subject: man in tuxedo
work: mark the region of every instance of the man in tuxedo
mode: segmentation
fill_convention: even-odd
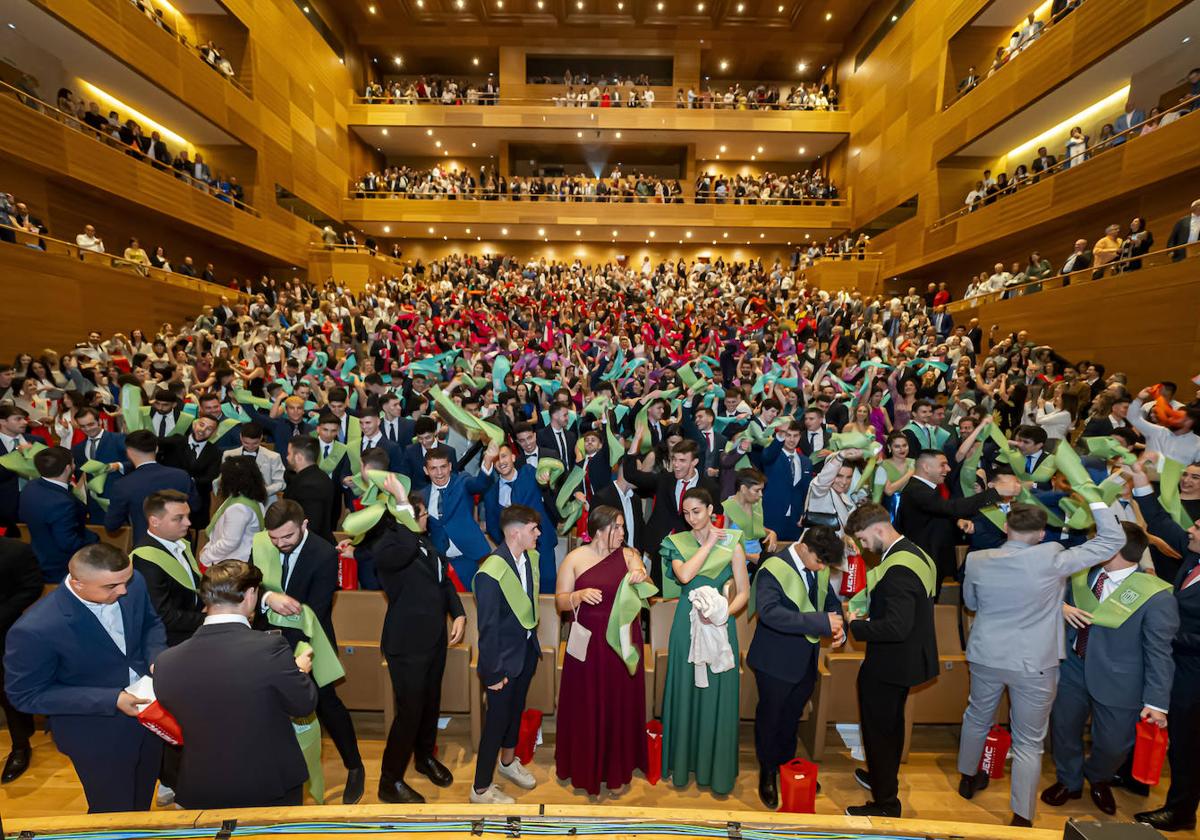
[[[868,769],[855,771],[856,780],[870,792],[872,798],[864,805],[846,808],[847,815],[900,818],[902,810],[898,794],[898,774],[905,732],[904,709],[910,689],[935,677],[939,673],[933,610],[936,569],[928,554],[893,528],[887,509],[874,503],[863,503],[848,517],[845,532],[858,540],[864,549],[882,555],[879,575],[869,597],[866,615],[850,607],[846,615],[849,634],[867,646],[857,681],[862,736]]]
[[[29,420],[28,413],[15,405],[5,404],[0,407],[0,456],[15,453],[28,448],[36,441],[26,433]],[[21,476],[0,464],[0,528],[4,528],[7,535],[11,537],[17,537],[17,529],[21,483]]]
[[[403,452],[412,444],[414,432],[414,420],[403,416],[403,406],[399,397],[393,392],[388,392],[381,398],[380,405],[382,412],[382,419],[381,428],[385,438]]]
[[[255,422],[241,424],[239,430],[240,446],[223,452],[222,459],[244,455],[255,459],[257,465],[263,476],[268,496],[268,502],[274,500],[285,487],[285,468],[281,456],[277,453],[262,447],[263,428]]]
[[[113,492],[128,471],[132,470],[126,451],[126,435],[106,431],[101,423],[96,408],[84,407],[75,411],[74,418],[76,426],[85,436],[84,440],[72,447],[77,477],[80,469],[88,461],[96,461],[107,464],[109,468],[105,486],[105,497],[111,499]],[[89,498],[88,506],[89,518],[92,523],[105,523],[106,511],[95,498]]]
[[[73,461],[70,451],[62,447],[48,447],[34,456],[34,464],[39,473],[40,479],[29,482],[21,492],[20,517],[28,529],[31,543],[45,583],[58,584],[66,574],[69,560],[78,550],[99,540],[98,535],[86,528],[87,508],[72,492],[70,483],[73,470]]]
[[[539,456],[553,458],[561,461],[568,471],[575,465],[575,449],[578,438],[578,433],[568,428],[569,409],[566,405],[556,404],[550,409],[549,418],[551,422],[536,433]]]
[[[776,533],[781,541],[794,541],[799,535],[798,523],[804,511],[804,504],[813,473],[811,461],[799,449],[804,436],[804,428],[796,421],[792,421],[776,431],[775,440],[763,451],[761,461],[767,480],[763,494],[764,525]],[[737,444],[742,451],[747,451],[750,442],[744,439]]]
[[[1187,245],[1200,241],[1200,198],[1191,203],[1191,213],[1175,222],[1168,240],[1167,247],[1175,249],[1172,253],[1172,261],[1179,261],[1185,258],[1187,254]]]
[[[540,532],[537,548],[540,557],[547,558],[548,562],[539,564],[540,575],[539,591],[550,595],[555,591],[556,571],[554,563],[549,561],[554,558],[557,544],[557,533],[543,503],[542,490],[536,479],[536,471],[530,464],[517,469],[515,452],[506,444],[498,449],[495,462],[496,480],[491,483],[483,496],[484,516],[488,535],[496,545],[503,541],[503,534],[500,523],[503,510],[514,504],[534,509],[540,516]]]
[[[318,441],[310,437],[294,439],[288,451],[288,465],[290,469],[283,497],[299,504],[304,511],[311,532],[332,543],[335,512],[339,508],[338,489],[332,479],[318,467],[319,447]],[[364,452],[364,466],[368,460]],[[365,583],[360,573],[360,583]],[[378,587],[364,586],[373,589]]]
[[[454,781],[451,773],[435,756],[441,690],[447,647],[461,643],[465,635],[465,612],[450,575],[447,560],[433,545],[425,528],[429,519],[422,500],[410,499],[414,518],[421,530],[415,531],[386,515],[358,546],[340,545],[339,550],[356,558],[361,566],[367,559],[376,570],[388,601],[380,645],[387,661],[396,710],[384,750],[378,794],[381,801],[392,803],[423,804],[426,798],[406,784],[404,776],[411,759],[414,769],[439,787],[447,787]],[[448,617],[452,624],[448,635],[446,626]]]
[[[528,463],[536,470],[540,456],[540,451],[535,430],[532,424],[527,422],[514,424],[512,436],[517,445],[516,455],[518,469]]]
[[[15,539],[4,537],[0,539],[0,652],[3,651],[8,631],[27,608],[38,600],[43,590],[42,573],[30,547]],[[29,766],[31,755],[30,739],[35,729],[33,716],[14,707],[5,693],[3,659],[0,653],[0,707],[4,711],[11,742],[11,749],[0,775],[0,783],[7,784],[20,777]]]
[[[1007,516],[1004,543],[997,548],[969,553],[965,562],[962,595],[964,605],[975,613],[967,648],[971,693],[963,718],[958,761],[960,775],[959,794],[968,800],[988,785],[987,773],[979,771],[980,759],[1002,695],[1008,690],[1012,736],[1011,824],[1029,827],[1034,819],[1043,747],[1049,725],[1052,701],[1059,682],[1059,658],[1065,640],[1061,606],[1064,583],[1073,575],[1108,560],[1125,545],[1125,535],[1113,512],[1100,501],[1090,504],[1097,527],[1095,539],[1067,549],[1057,542],[1045,542],[1046,510],[1031,504],[1015,503]]]
[[[745,661],[753,670],[758,691],[758,702],[755,714],[755,748],[760,770],[759,795],[764,805],[773,811],[778,805],[778,768],[795,758],[797,732],[801,716],[816,683],[821,636],[831,637],[834,647],[845,641],[841,601],[829,582],[828,566],[841,564],[844,553],[843,539],[831,528],[818,526],[807,529],[801,539],[784,551],[766,557],[753,581],[758,622]]]
[[[312,652],[295,658],[290,642],[281,636],[251,631],[250,622],[256,611],[263,574],[255,567],[240,560],[224,560],[208,568],[199,584],[199,598],[208,614],[192,637],[162,654],[155,665],[155,690],[160,703],[174,715],[185,735],[176,801],[188,809],[293,806],[302,804],[303,786],[309,775],[292,723],[292,719],[310,716],[318,704],[318,693],[310,676]],[[236,709],[236,714],[213,714],[219,709]]]
[[[416,420],[414,426],[414,442],[408,446],[404,453],[402,472],[409,477],[411,488],[414,493],[424,490],[428,484],[429,480],[425,470],[426,459],[430,453],[436,452],[449,462],[452,471],[457,468],[457,461],[454,451],[451,447],[437,441],[436,435],[437,423],[432,417],[421,417]]]
[[[802,421],[804,428],[797,446],[798,450],[806,457],[811,459],[816,455],[829,452],[831,448],[830,437],[834,431],[825,421],[822,411],[814,406],[804,411]]]
[[[486,494],[495,478],[493,467],[499,449],[493,443],[484,454],[482,470],[475,476],[452,472],[452,462],[445,452],[437,449],[425,455],[425,472],[430,482],[421,490],[414,490],[414,495],[423,500],[429,513],[429,533],[435,547],[448,557],[460,581],[465,585],[474,578],[479,562],[489,554],[490,547],[474,516],[472,496]]]
[[[184,430],[179,428],[181,417],[186,417],[184,425],[191,424],[192,418],[188,415],[184,415],[174,395],[165,388],[158,388],[152,396],[150,409],[146,413],[146,421],[150,430],[156,434],[160,441],[171,435],[178,434]]]
[[[645,554],[658,559],[663,540],[672,533],[689,529],[681,513],[681,499],[687,491],[696,487],[704,488],[714,500],[719,497],[719,489],[716,482],[699,471],[699,448],[695,441],[684,439],[671,448],[670,470],[656,473],[638,470],[634,455],[628,455],[623,459],[622,468],[625,481],[634,487],[640,496],[654,498],[651,516],[643,531],[643,541],[638,547]],[[655,585],[662,586],[662,559],[650,565]]]
[[[470,802],[478,804],[512,804],[515,800],[492,782],[496,771],[519,787],[528,790],[536,787],[536,780],[515,755],[527,693],[541,655],[536,629],[538,615],[535,566],[542,562],[534,551],[538,541],[540,517],[535,510],[512,504],[502,512],[500,523],[504,540],[486,560],[473,582],[476,595],[479,637],[477,673],[488,693],[486,715],[477,752],[474,782],[469,795]],[[509,577],[518,586],[504,587],[500,582]]]
[[[190,476],[195,484],[198,500],[198,506],[192,517],[193,524],[198,530],[208,526],[213,487],[218,478],[222,459],[222,452],[213,439],[218,424],[210,418],[202,416],[195,419],[185,434],[176,434],[160,440],[157,459],[165,466],[182,470]]]
[[[393,443],[383,434],[379,414],[379,405],[377,401],[369,400],[364,413],[359,419],[362,432],[361,452],[373,448],[382,449],[388,456],[388,463],[387,472],[400,472],[403,464],[403,452],[399,446]]]
[[[158,439],[153,432],[141,430],[126,436],[126,449],[133,468],[109,495],[110,503],[105,519],[105,528],[111,535],[126,524],[132,524],[134,545],[139,544],[145,535],[147,523],[142,504],[154,491],[170,489],[182,492],[192,509],[199,508],[199,501],[194,483],[189,475],[182,470],[156,463]]]
[[[299,614],[306,605],[312,610],[322,630],[335,650],[337,645],[332,619],[333,597],[338,588],[338,555],[333,545],[310,531],[301,506],[294,501],[282,500],[270,505],[264,517],[264,527],[269,539],[269,547],[256,540],[252,556],[253,564],[263,570],[270,561],[263,550],[272,546],[278,553],[282,571],[280,581],[281,591],[265,592],[261,600],[263,614],[270,610],[284,617]],[[355,804],[364,793],[365,775],[351,716],[337,694],[333,683],[318,687],[317,715],[323,732],[333,741],[347,772],[343,804]],[[297,629],[284,628],[283,633],[292,648],[306,637]]]
[[[147,700],[129,693],[125,688],[150,672],[150,665],[165,648],[165,633],[140,575],[136,574],[128,558],[111,545],[99,543],[81,549],[71,558],[69,574],[62,585],[28,609],[9,631],[5,652],[6,690],[12,704],[25,713],[47,715],[57,748],[69,757],[83,785],[90,813],[148,810],[161,764],[162,740],[135,719]]]
[[[1020,482],[1013,475],[997,475],[988,489],[973,496],[952,498],[943,493],[945,479],[950,470],[945,454],[939,450],[920,451],[916,459],[915,473],[902,492],[896,524],[898,531],[924,550],[934,560],[936,572],[935,587],[939,592],[943,578],[956,575],[957,567],[955,548],[958,519],[969,519],[986,506],[1000,503],[1001,497],[1012,498],[1020,492]]]
[[[174,490],[166,489],[153,492],[144,501],[143,510],[147,523],[146,533],[131,552],[134,568],[143,578],[152,603],[164,626],[168,646],[174,646],[189,638],[203,622],[203,610],[198,594],[199,570],[187,538],[190,525],[187,495]]]

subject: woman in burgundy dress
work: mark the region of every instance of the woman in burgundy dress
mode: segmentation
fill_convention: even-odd
[[[579,627],[591,633],[587,639],[574,627],[564,660],[557,714],[556,769],[559,778],[597,797],[603,786],[614,792],[629,783],[635,770],[647,771],[647,749],[642,636],[638,614],[642,600],[652,588],[639,552],[625,547],[623,514],[613,507],[601,506],[589,511],[588,529],[592,542],[569,553],[558,571],[556,601],[559,611],[574,613]],[[627,577],[618,617],[634,616],[620,633],[621,654],[605,639],[611,612]]]

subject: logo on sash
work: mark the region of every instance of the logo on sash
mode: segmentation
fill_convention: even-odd
[[[1120,595],[1119,601],[1122,605],[1128,607],[1140,598],[1140,594],[1133,590],[1128,590]]]

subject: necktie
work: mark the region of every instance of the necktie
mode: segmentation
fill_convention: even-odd
[[[198,458],[200,454],[203,447],[203,442],[192,440],[192,447],[195,458]]]
[[[791,474],[791,482],[793,486],[797,483],[798,478],[797,473],[796,455],[793,453],[788,457]]]
[[[810,451],[816,448],[815,440],[817,433],[816,431],[809,431],[809,441]]]
[[[440,501],[441,489],[436,487],[431,487],[431,493],[430,514],[431,518],[440,519]]]
[[[326,443],[324,446],[323,459],[329,458],[331,449],[331,444]]]
[[[565,464],[567,463],[567,452],[565,440],[565,437],[562,431],[556,431],[556,437],[561,461]]]
[[[281,554],[281,573],[280,586],[285,589],[287,584],[290,565],[290,560],[292,552],[289,552]]]
[[[707,445],[707,452],[706,454],[710,459],[713,454],[714,446],[713,433],[710,431],[705,433]]]
[[[96,450],[98,443],[98,439],[94,438],[89,438],[87,442],[87,450],[86,454],[87,460],[94,460]]]
[[[385,425],[385,433],[389,441],[393,443],[397,443],[397,437],[394,425],[395,421],[388,421]]]
[[[1091,626],[1089,624],[1077,632],[1077,636],[1075,644],[1075,650],[1080,659],[1085,658]],[[1101,570],[1097,576],[1092,588],[1092,593],[1097,600],[1100,600],[1104,584],[1108,578],[1107,573]]]
[[[1032,474],[1034,467],[1035,456],[1027,456],[1027,472]]]
[[[168,415],[159,415],[159,429],[158,433],[160,437],[167,437],[167,423]]]
[[[807,586],[808,596],[813,607],[818,607],[817,594],[816,574],[812,570],[805,568],[803,570]]]
[[[682,506],[684,502],[684,497],[688,489],[686,480],[680,483],[680,488],[677,511],[682,515]]]

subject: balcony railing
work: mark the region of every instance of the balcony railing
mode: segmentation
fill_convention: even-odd
[[[952,313],[971,310],[982,305],[1037,293],[1046,290],[1101,281],[1147,268],[1164,265],[1182,259],[1195,259],[1200,257],[1200,249],[1195,246],[1181,245],[1149,252],[1143,255],[1116,260],[1101,266],[1095,266],[1065,274],[1059,274],[1007,287],[1001,290],[951,302],[945,306],[947,311]]]
[[[929,230],[936,230],[956,220],[1004,199],[1027,187],[1068,170],[1084,165],[1099,155],[1137,139],[1150,120],[1145,121],[1103,140],[1085,151],[1082,159],[1065,158],[1037,173],[1032,173],[1020,182],[1010,182],[1008,186],[994,195],[959,209],[938,219],[929,225]],[[1195,96],[1165,111],[1154,119],[1161,123],[1162,118],[1170,114],[1179,113],[1181,119],[1190,114],[1192,109],[1200,105],[1200,96]]]
[[[468,103],[464,98],[451,103],[444,103],[439,100],[384,96],[374,97],[355,96],[352,103],[364,105],[397,105],[443,107],[489,107],[495,105],[551,108],[558,110],[661,110],[745,111],[777,111],[795,113],[825,113],[846,112],[844,107],[807,108],[778,103],[752,103],[728,105],[714,102],[703,105],[697,102],[691,105],[673,100],[660,101],[656,99],[653,105],[647,105],[640,99],[635,107],[622,102],[602,107],[599,102],[576,103],[570,104],[560,98],[542,97],[505,97],[498,94],[488,95],[480,94],[478,103]]]
[[[524,203],[656,204],[663,205],[738,205],[761,206],[822,206],[839,207],[848,205],[848,198],[751,198],[747,197],[718,199],[714,197],[700,198],[688,195],[677,195],[665,199],[655,196],[542,194],[538,195],[523,194],[517,195],[496,193],[479,190],[457,193],[426,193],[375,191],[362,191],[353,189],[346,197],[352,199],[389,199],[411,201],[504,201]]]
[[[185,183],[217,201],[257,217],[261,217],[261,213],[249,204],[217,190],[214,186],[183,171],[173,169],[171,165],[150,159],[141,149],[135,149],[106,133],[93,128],[74,115],[65,112],[7,83],[0,82],[0,95],[12,96],[31,109],[62,125],[104,145],[145,163],[154,171],[159,173],[165,178],[171,178]]]
[[[237,89],[249,98],[253,98],[253,94],[248,87],[237,78],[235,69],[234,75],[225,74],[211,64],[201,55],[202,45],[192,43],[177,27],[173,27],[162,17],[146,15],[159,31],[172,38],[182,45],[187,53],[200,61],[210,70],[228,81]],[[142,3],[134,2],[135,7],[142,8]]]

